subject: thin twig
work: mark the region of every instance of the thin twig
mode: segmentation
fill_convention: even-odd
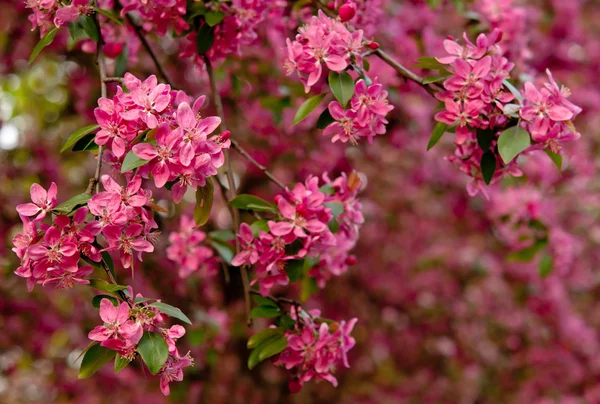
[[[117,82],[121,84],[125,83],[124,82],[124,78],[120,77],[106,77],[103,79],[104,83],[113,82]]]
[[[284,303],[287,304],[294,306],[301,306],[301,303],[295,300],[287,298],[281,297],[276,297],[268,295],[266,296],[262,296],[260,292],[256,290],[252,289],[251,288],[250,293],[256,295],[261,296],[270,300],[278,304]]]
[[[252,157],[248,153],[235,139],[230,139],[233,149],[237,151],[241,155],[252,164],[264,173],[267,178],[284,190],[286,190],[286,186],[271,173],[268,170],[265,166],[261,164]]]
[[[227,129],[222,102],[217,88],[213,70],[210,60],[204,54],[204,59],[210,83],[212,99],[218,114],[221,119],[221,129],[226,132]],[[252,326],[252,321],[250,317],[251,304],[250,297],[250,290],[248,274],[246,266],[242,265],[240,269],[244,291],[244,295],[245,307],[248,325]],[[224,149],[224,154],[226,162],[226,171],[229,188],[230,200],[236,198],[236,187],[233,175],[231,157],[228,149]],[[239,211],[232,206],[233,222],[235,232],[239,231],[240,224]],[[236,237],[236,253],[240,252],[239,240]]]
[[[432,96],[440,89],[435,84],[429,83],[427,84],[423,82],[423,78],[413,72],[401,64],[380,48],[372,52],[378,56],[378,57],[392,67],[398,73],[407,79],[416,83],[426,90]],[[319,9],[323,11],[326,15],[332,18],[336,18],[337,16],[335,12],[324,4],[319,0],[312,0],[313,4]],[[348,27],[349,31],[353,31],[352,27]]]
[[[161,64],[146,38],[144,33],[139,25],[137,25],[133,19],[130,14],[126,14],[127,22],[133,27],[136,34],[142,43],[142,44],[152,59],[157,69],[162,77],[171,87],[173,89],[175,88],[173,83],[170,79],[166,72],[163,68]]]

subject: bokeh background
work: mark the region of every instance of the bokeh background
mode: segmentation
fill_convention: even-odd
[[[600,190],[599,171],[600,82],[600,2],[593,0],[356,1],[362,9],[354,23],[407,66],[413,66],[420,55],[442,55],[442,39],[502,28],[510,59],[517,64],[512,79],[543,82],[545,68],[550,68],[558,82],[571,87],[573,102],[584,109],[575,124],[583,137],[565,149],[562,173],[542,151],[520,157],[524,177],[508,179],[490,188],[490,201],[480,195],[470,198],[464,188],[469,179],[444,158],[454,152],[450,134],[433,151],[425,152],[437,103],[421,89],[400,79],[388,66],[371,57],[371,74],[387,87],[393,106],[387,135],[357,146],[333,144],[314,128],[318,113],[292,128],[293,115],[305,98],[301,83],[283,72],[285,38],[293,36],[298,23],[313,11],[308,7],[289,7],[282,18],[259,24],[256,42],[217,64],[219,85],[231,133],[284,182],[302,181],[310,174],[358,171],[367,184],[360,196],[366,220],[355,253],[358,261],[345,275],[335,278],[307,302],[307,307],[322,307],[325,316],[335,319],[360,318],[354,332],[357,344],[350,354],[351,369],[338,369],[339,388],[323,383],[310,383],[296,396],[287,391],[287,375],[267,362],[248,372],[246,342],[252,331],[245,326],[240,282],[235,270],[227,284],[222,273],[210,276],[201,271],[181,280],[176,266],[166,258],[167,234],[178,227],[178,215],[193,209],[193,195],[174,207],[167,194],[156,192],[156,200],[169,211],[159,217],[163,238],[133,279],[126,269],[117,275],[145,295],[159,297],[185,311],[193,321],[182,343],[197,360],[182,382],[173,384],[171,398],[162,397],[156,380],[132,365],[115,376],[110,365],[88,380],[77,380],[77,357],[88,344],[87,333],[99,320],[91,301],[95,291],[85,286],[66,291],[39,287],[29,294],[24,280],[12,274],[18,264],[10,242],[21,226],[14,206],[29,200],[30,183],[59,184],[59,202],[84,191],[96,164],[90,153],[59,152],[62,143],[77,129],[93,122],[92,112],[100,93],[94,58],[83,43],[73,43],[66,30],[30,65],[27,60],[40,35],[32,31],[23,1],[0,0],[0,402],[147,403],[179,402],[244,403],[296,402],[393,403],[600,403]],[[181,39],[151,37],[151,42],[175,82],[193,96],[210,93],[205,73],[190,60],[177,56],[183,47]],[[254,169],[234,154],[234,167],[242,192],[271,198],[277,191]],[[156,71],[143,49],[129,55],[128,70],[142,78]],[[225,203],[218,197],[206,230],[228,228],[231,222]],[[268,324],[257,320],[253,328],[260,330]]]

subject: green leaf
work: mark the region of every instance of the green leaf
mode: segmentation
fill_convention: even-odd
[[[119,372],[127,366],[129,365],[130,361],[124,358],[120,355],[116,353],[114,364],[114,372],[117,373]]]
[[[212,247],[216,250],[223,260],[230,266],[235,253],[233,246],[227,242],[223,242],[218,240],[212,240],[210,243]]]
[[[167,343],[160,334],[145,331],[143,336],[139,342],[137,349],[147,367],[152,375],[154,375],[158,373],[167,360],[169,351]]]
[[[92,299],[92,303],[93,307],[98,308],[100,307],[100,303],[103,299],[107,299],[111,301],[116,308],[119,304],[118,300],[115,297],[107,295],[97,295]]]
[[[336,202],[328,202],[324,204],[324,206],[330,208],[331,210],[332,215],[335,217],[339,216],[340,214],[344,212],[344,206],[342,203]]]
[[[318,287],[315,278],[308,276],[302,277],[301,285],[300,301],[305,302],[310,298],[310,296],[314,293],[318,291]]]
[[[74,152],[85,151],[91,151],[96,150],[100,147],[95,143],[95,134],[89,134],[87,135],[86,135],[74,144],[71,150]]]
[[[155,302],[148,305],[148,306],[153,307],[157,309],[161,312],[171,317],[176,318],[188,324],[192,325],[192,323],[188,317],[178,308],[162,302]]]
[[[490,151],[486,151],[482,156],[480,166],[481,164],[481,169],[483,178],[486,184],[489,185],[493,178],[494,174],[496,170],[496,166],[497,164],[495,155]]]
[[[114,75],[118,77],[120,77],[124,76],[125,72],[127,71],[128,55],[129,51],[127,46],[125,43],[121,52],[116,58],[115,61]]]
[[[523,97],[519,91],[508,79],[504,79],[503,82],[503,83],[515,97],[519,102],[520,103],[522,103],[523,99]]]
[[[344,71],[340,73],[335,72],[331,71],[328,78],[330,87],[334,95],[343,108],[345,108],[347,104],[352,97],[354,93],[355,84],[353,79],[348,73]]]
[[[427,146],[427,150],[429,150],[435,146],[441,138],[448,128],[448,125],[444,123],[440,122],[438,122],[434,128],[428,144]]]
[[[541,258],[539,262],[539,273],[540,277],[545,278],[552,272],[553,268],[553,259],[551,255],[549,254],[544,254]]]
[[[148,163],[150,160],[145,160],[140,158],[133,153],[133,151],[129,151],[125,157],[121,169],[121,173],[125,173],[133,170]]]
[[[212,239],[217,241],[226,242],[230,241],[235,240],[235,235],[236,234],[231,231],[227,230],[219,230],[215,231],[209,232],[208,236]]]
[[[253,295],[252,297],[254,301],[257,305],[270,306],[274,307],[278,307],[277,303],[270,299],[269,298],[258,295]]]
[[[90,281],[89,286],[90,286],[101,291],[111,293],[113,294],[119,291],[124,290],[128,287],[121,285],[117,285],[111,284],[103,280],[97,279],[90,279]]]
[[[110,11],[96,7],[94,7],[94,10],[98,13],[108,18],[119,25],[123,25],[123,21],[116,15]]]
[[[304,265],[305,265],[305,259],[296,259],[294,260],[288,260],[285,266],[285,270],[289,278],[290,282],[294,282],[302,278]]]
[[[79,194],[60,204],[52,209],[58,213],[62,213],[66,214],[71,212],[75,208],[81,205],[85,205],[92,195],[86,194]]]
[[[210,26],[213,27],[218,24],[224,19],[225,15],[222,11],[218,10],[212,10],[204,15],[206,23]]]
[[[547,240],[539,240],[530,246],[519,251],[512,253],[508,255],[508,260],[513,261],[529,262],[533,260],[537,253],[547,245]]]
[[[246,194],[241,194],[236,197],[229,202],[229,205],[236,208],[246,210],[262,211],[266,211],[274,213],[276,212],[275,206],[264,200],[258,197],[252,195]]]
[[[214,42],[214,29],[207,23],[201,26],[197,33],[196,40],[196,47],[198,55],[204,55],[212,46]]]
[[[81,25],[86,33],[96,44],[99,40],[100,35],[99,34],[98,28],[93,18],[89,16],[85,15],[81,15],[78,19]]]
[[[281,352],[287,347],[288,340],[281,334],[277,335],[277,334],[269,337],[263,340],[251,353],[248,360],[248,367],[251,371],[256,365],[264,360]]]
[[[368,58],[363,58],[362,63],[363,65],[363,69],[368,72],[370,69],[370,62],[366,59]]]
[[[50,45],[53,41],[59,28],[52,26],[40,40],[36,45],[33,50],[30,56],[29,61],[30,65],[35,59],[44,47]]]
[[[206,182],[205,186],[197,188],[196,193],[196,204],[194,208],[194,219],[197,226],[203,226],[209,219],[212,208],[214,193],[214,186],[212,181],[210,177],[206,178]]]
[[[64,144],[60,151],[61,153],[75,145],[80,139],[101,127],[97,125],[90,125],[85,127],[78,130],[72,134],[70,136]]]
[[[502,132],[498,140],[498,150],[501,157],[505,164],[509,163],[520,153],[527,149],[530,145],[530,138],[528,132],[519,126],[517,125]]]
[[[478,144],[483,152],[487,152],[489,149],[496,135],[496,131],[487,129],[477,129],[476,133]]]
[[[269,232],[268,220],[264,219],[261,219],[254,222],[250,225],[254,237],[258,236],[260,231]]]
[[[285,316],[281,316],[278,320],[278,325],[288,330],[293,330],[295,327],[296,323],[297,322],[290,317],[291,316],[283,315]]]
[[[320,191],[327,195],[332,195],[336,192],[335,191],[334,187],[330,184],[325,184],[319,188]]]
[[[313,110],[319,106],[327,94],[328,93],[323,93],[312,97],[303,102],[303,103],[297,111],[293,120],[293,126],[305,119]]]
[[[266,340],[275,336],[283,336],[283,330],[280,328],[268,328],[264,330],[255,334],[248,340],[247,345],[248,349],[253,349],[257,347]]]
[[[442,81],[446,80],[449,76],[431,76],[423,79],[423,84],[428,84]]]
[[[451,73],[447,70],[447,66],[443,64],[438,61],[433,57],[422,57],[417,59],[417,64],[413,67],[416,68],[426,69],[433,70],[437,70],[444,74],[449,75]]]
[[[328,223],[328,227],[329,229],[332,233],[336,233],[339,231],[340,225],[336,218],[335,217]]]
[[[79,379],[84,379],[91,376],[107,363],[115,356],[116,352],[97,344],[90,347],[85,354],[82,361],[78,376]]]
[[[115,271],[114,262],[112,258],[112,257],[108,251],[104,251],[101,253],[103,262],[104,262],[113,276],[114,278],[115,276]]]
[[[555,153],[549,149],[545,149],[545,151],[548,156],[556,166],[560,172],[562,169],[562,162],[563,158],[562,155]]]
[[[325,109],[320,115],[317,121],[316,127],[319,129],[324,129],[332,123],[336,121],[335,120],[331,115],[328,109]]]
[[[252,319],[257,318],[271,318],[278,317],[281,313],[280,314],[280,309],[277,307],[269,306],[265,306],[261,305],[261,306],[254,307],[251,312],[251,316],[250,316]]]

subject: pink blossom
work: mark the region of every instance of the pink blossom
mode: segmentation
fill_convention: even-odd
[[[32,184],[30,190],[31,199],[33,203],[22,204],[17,206],[17,211],[21,215],[29,217],[33,216],[37,214],[37,216],[33,221],[42,221],[50,210],[56,206],[57,186],[53,181],[47,191],[38,184],[36,183]]]

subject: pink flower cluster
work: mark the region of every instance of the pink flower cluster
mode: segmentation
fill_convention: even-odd
[[[93,11],[89,0],[72,0],[71,4],[65,5],[55,0],[25,0],[26,7],[33,9],[28,18],[32,24],[32,30],[35,30],[39,25],[41,37],[53,26],[58,28],[63,26],[70,22],[74,21],[81,15],[85,15],[89,14]]]
[[[345,110],[338,101],[332,101],[328,107],[329,112],[335,121],[326,127],[323,133],[326,136],[332,136],[332,142],[340,141],[344,143],[349,142],[356,145],[358,138],[365,137],[371,144],[374,136],[385,134],[388,121],[384,118],[394,107],[389,105],[387,99],[388,93],[375,79],[373,84],[367,85],[363,79],[357,81],[353,95],[349,103],[350,107]]]
[[[524,84],[524,95],[523,106],[520,110],[520,117],[527,123],[526,127],[534,141],[548,147],[554,152],[560,152],[563,143],[580,139],[580,135],[570,121],[581,112],[581,108],[566,100],[570,95],[570,90],[563,86],[559,87],[549,70],[546,70],[550,83],[545,83],[545,87],[538,90],[532,83],[528,82]]]
[[[311,87],[320,79],[323,71],[323,63],[330,71],[341,72],[352,64],[362,65],[362,53],[364,49],[363,36],[363,30],[357,30],[351,33],[341,21],[328,17],[320,10],[317,16],[312,17],[307,24],[301,27],[294,41],[287,39],[288,57],[285,63],[288,75],[296,72],[304,85],[305,91],[309,92]]]
[[[200,97],[190,106],[190,98],[182,91],[171,90],[169,85],[159,84],[153,74],[143,82],[126,72],[124,82],[129,92],[124,92],[119,86],[113,99],[101,98],[94,113],[100,128],[95,140],[97,144],[106,146],[115,155],[120,165],[128,151],[133,150],[134,155],[149,162],[140,172],[145,176],[149,173],[153,176],[155,185],[160,188],[171,181],[173,201],[180,202],[188,187],[194,189],[205,185],[207,177],[215,175],[224,161],[222,149],[230,147],[229,132],[218,135],[209,136],[219,125],[221,121],[218,117],[201,118],[200,109],[206,97]]]
[[[60,288],[69,288],[77,284],[86,284],[90,282],[85,279],[93,270],[91,266],[79,266],[81,253],[90,260],[98,262],[102,259],[99,250],[94,244],[97,231],[92,223],[86,223],[88,209],[83,207],[74,212],[72,217],[62,214],[55,215],[51,225],[42,223],[47,214],[56,206],[57,187],[53,182],[48,191],[37,184],[31,185],[31,197],[33,202],[17,206],[23,225],[23,232],[13,238],[14,251],[21,261],[19,266],[16,270],[15,274],[26,279],[29,292],[33,289],[36,283],[44,285],[53,284]],[[33,220],[29,219],[36,216]]]
[[[196,228],[196,224],[193,219],[185,215],[181,215],[180,228],[178,232],[171,232],[169,236],[170,246],[166,249],[167,257],[179,266],[179,277],[186,278],[199,270],[201,271],[200,276],[205,277],[212,276],[218,273],[218,262],[214,257],[213,250],[202,244],[206,239],[206,234],[202,231]]]
[[[96,194],[88,202],[89,212],[96,217],[95,221],[91,222],[97,234],[102,234],[109,245],[103,250],[110,251],[117,251],[124,268],[132,267],[134,258],[142,262],[142,252],[154,252],[153,242],[157,239],[159,233],[154,230],[158,228],[152,212],[152,191],[141,189],[142,179],[139,175],[134,176],[124,188],[108,175],[103,175],[101,179],[105,191]]]
[[[124,6],[121,10],[121,16],[124,17],[127,13],[131,12],[137,16],[142,20],[142,28],[146,31],[155,33],[163,37],[171,26],[177,35],[188,29],[190,25],[181,17],[185,16],[187,9],[187,2],[184,0],[147,0],[143,1],[133,0],[121,0],[120,3]]]
[[[259,230],[255,236],[249,224],[242,223],[238,237],[242,250],[232,260],[233,266],[254,265],[256,277],[250,284],[259,284],[261,295],[266,296],[275,285],[288,285],[290,280],[286,270],[289,260],[306,259],[317,262],[318,268],[308,274],[319,280],[321,287],[333,275],[339,275],[347,270],[348,264],[352,264],[355,260],[347,254],[358,238],[358,227],[363,221],[360,204],[355,198],[361,183],[354,173],[350,182],[345,175],[332,182],[325,176],[326,182],[325,187],[319,188],[319,177],[310,177],[303,183],[299,183],[284,195],[275,196],[278,209],[278,218],[267,222],[268,230]]]
[[[185,334],[185,329],[180,325],[174,325],[169,328],[163,327],[168,317],[155,308],[141,303],[122,302],[116,306],[108,299],[101,299],[99,313],[104,324],[94,328],[88,335],[89,339],[99,342],[101,346],[115,351],[126,360],[131,361],[135,359],[137,347],[145,332],[159,334],[165,341],[168,347],[169,355],[167,360],[160,370],[160,388],[164,395],[170,395],[169,382],[183,380],[183,368],[193,365],[193,360],[188,353],[181,357],[175,342]],[[132,297],[131,286],[127,292]],[[136,300],[143,297],[138,294]]]
[[[218,10],[225,14],[223,20],[213,27],[214,40],[210,49],[206,52],[206,56],[212,61],[218,61],[232,55],[240,55],[244,47],[251,45],[256,42],[261,24],[267,21],[271,24],[281,24],[283,13],[286,7],[286,1],[278,0],[233,0],[230,4],[220,1]],[[203,58],[198,56],[196,42],[197,32],[192,32],[186,36],[187,42],[183,46],[180,56],[184,58],[192,58],[199,66],[204,64]],[[207,4],[210,8],[215,6]]]
[[[312,310],[308,312],[300,309],[301,326],[297,321],[296,328],[285,335],[288,340],[287,348],[274,358],[274,365],[283,367],[293,372],[295,376],[289,382],[289,388],[294,394],[301,389],[303,384],[313,379],[321,379],[330,382],[333,386],[337,386],[337,380],[333,374],[339,366],[349,367],[347,353],[355,346],[355,340],[350,335],[358,319],[354,318],[348,321],[334,322],[325,322],[319,320],[320,310]]]

